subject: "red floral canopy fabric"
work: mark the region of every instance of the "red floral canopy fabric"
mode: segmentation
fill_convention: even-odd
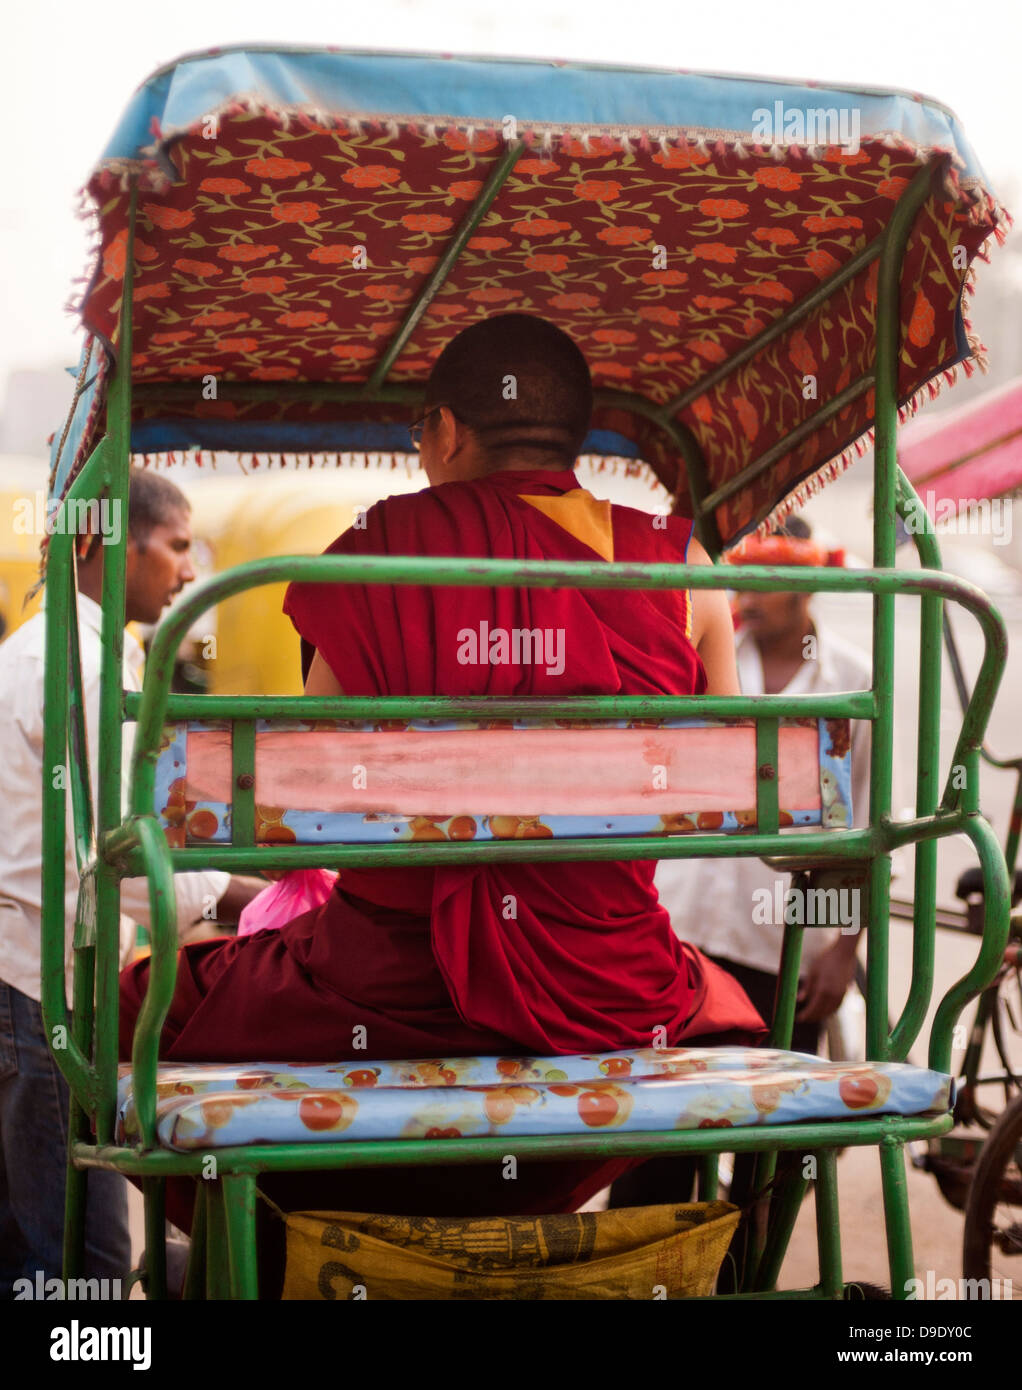
[[[526,147],[387,374],[386,385],[421,388],[437,355],[456,332],[485,315],[516,309],[548,318],[575,338],[589,361],[599,397],[593,425],[628,437],[686,511],[692,506],[688,478],[674,442],[641,408],[664,407],[695,436],[706,459],[705,496],[773,446],[873,365],[877,260],[734,372],[700,390],[705,379],[882,232],[895,205],[924,162],[932,167],[931,192],[910,235],[902,282],[899,398],[906,403],[935,376],[969,355],[959,310],[968,266],[1002,216],[977,181],[959,179],[951,153],[918,148],[903,138],[863,136],[860,148],[763,145],[695,130],[664,136],[538,127],[519,130]],[[287,422],[409,421],[415,408],[393,402],[309,400],[292,389],[303,382],[365,384],[509,147],[502,130],[447,119],[310,115],[236,102],[186,129],[157,137],[152,159],[103,164],[88,185],[101,230],[97,267],[83,303],[84,324],[116,352],[128,237],[128,172],[140,180],[134,257],[133,380],[150,388],[134,407],[135,418]],[[719,535],[726,546],[838,470],[873,422],[873,390],[853,400],[714,510]],[[232,399],[228,389],[207,400],[202,378],[280,385],[267,399]]]

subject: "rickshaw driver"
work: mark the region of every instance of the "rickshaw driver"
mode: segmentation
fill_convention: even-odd
[[[173,1060],[324,1059],[573,1053],[652,1045],[660,1027],[667,1046],[690,1040],[747,1041],[763,1036],[762,1022],[735,980],[675,937],[653,886],[653,863],[605,862],[345,869],[327,905],[272,932],[184,948],[163,1037],[162,1054]],[[309,694],[555,697],[588,694],[736,693],[731,617],[724,592],[650,591],[510,589],[295,584],[284,605],[302,638]],[[330,552],[530,559],[709,562],[680,517],[659,528],[650,514],[596,500],[579,486],[573,466],[590,424],[591,384],[587,364],[572,340],[545,320],[515,313],[484,320],[458,334],[437,360],[427,386],[421,445],[429,488],[380,502],[332,545]],[[461,1172],[453,1191],[461,1212],[572,1210],[611,1178],[589,1165],[526,1165],[517,1182],[470,1195],[479,1173]],[[550,672],[543,664],[458,660],[465,630],[477,631],[554,629],[566,635],[564,671]],[[423,1169],[410,1184],[390,1183],[389,1195],[351,1186],[371,1174],[324,1174],[363,1210],[437,1208]],[[149,970],[141,961],[122,975],[121,1050],[127,1057]],[[275,1174],[260,1180],[286,1206]],[[310,1174],[303,1174],[301,1200],[308,1207]],[[515,903],[513,922],[501,909]]]

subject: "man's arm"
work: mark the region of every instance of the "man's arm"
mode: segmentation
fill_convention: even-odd
[[[822,1022],[838,1009],[854,979],[859,933],[843,934],[811,962],[805,978],[799,988],[797,1000],[801,1007],[796,1015],[796,1022]]]
[[[178,872],[174,876],[177,927],[181,933],[198,921],[214,922],[224,925],[236,925],[241,911],[253,897],[267,885],[262,879],[231,874],[221,871]],[[149,927],[151,922],[147,879],[137,877],[121,880],[121,912],[134,922]]]
[[[702,660],[707,675],[707,693],[713,695],[740,695],[735,655],[733,622],[725,588],[717,590],[694,589],[690,591],[692,606],[692,640]],[[694,536],[690,539],[686,560],[690,564],[709,565],[712,561],[700,542]]]

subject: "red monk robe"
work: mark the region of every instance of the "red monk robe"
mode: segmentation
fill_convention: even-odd
[[[164,1034],[162,1055],[173,1060],[328,1060],[495,1054],[562,1054],[687,1041],[749,1041],[763,1038],[762,1022],[733,978],[676,939],[653,886],[654,862],[586,862],[344,870],[328,904],[275,932],[188,946],[180,954],[177,987]],[[691,641],[690,595],[685,592],[291,585],[284,606],[308,648],[318,650],[348,695],[544,696],[701,693],[707,686],[702,663]],[[671,516],[655,527],[649,514],[599,501],[580,488],[573,471],[504,471],[388,499],[335,542],[330,553],[684,562],[691,523]],[[487,1197],[466,1195],[467,1168],[458,1174],[459,1210],[562,1210],[605,1183],[621,1165],[543,1165],[543,1187],[503,1194],[487,1178]],[[486,631],[541,628],[564,637],[551,665],[474,664],[464,660],[483,624]],[[148,975],[146,961],[122,975],[121,1051],[126,1058]],[[352,1050],[354,1028],[367,1029],[366,1048]],[[510,894],[518,916],[509,921],[502,910]]]

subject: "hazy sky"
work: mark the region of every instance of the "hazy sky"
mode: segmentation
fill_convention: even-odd
[[[469,0],[312,0],[288,6],[263,0],[183,0],[151,10],[142,0],[97,0],[91,4],[32,0],[5,8],[0,93],[4,135],[0,197],[0,263],[3,269],[0,345],[0,397],[10,368],[73,362],[78,339],[73,319],[62,310],[74,280],[87,264],[84,225],[74,215],[75,196],[136,86],[157,66],[187,51],[233,42],[279,42],[586,59],[909,88],[938,98],[955,110],[995,190],[1022,179],[1022,123],[1019,118],[1022,9],[1017,0],[859,0],[854,4],[799,4],[753,0],[642,0],[482,0],[474,8]]]

